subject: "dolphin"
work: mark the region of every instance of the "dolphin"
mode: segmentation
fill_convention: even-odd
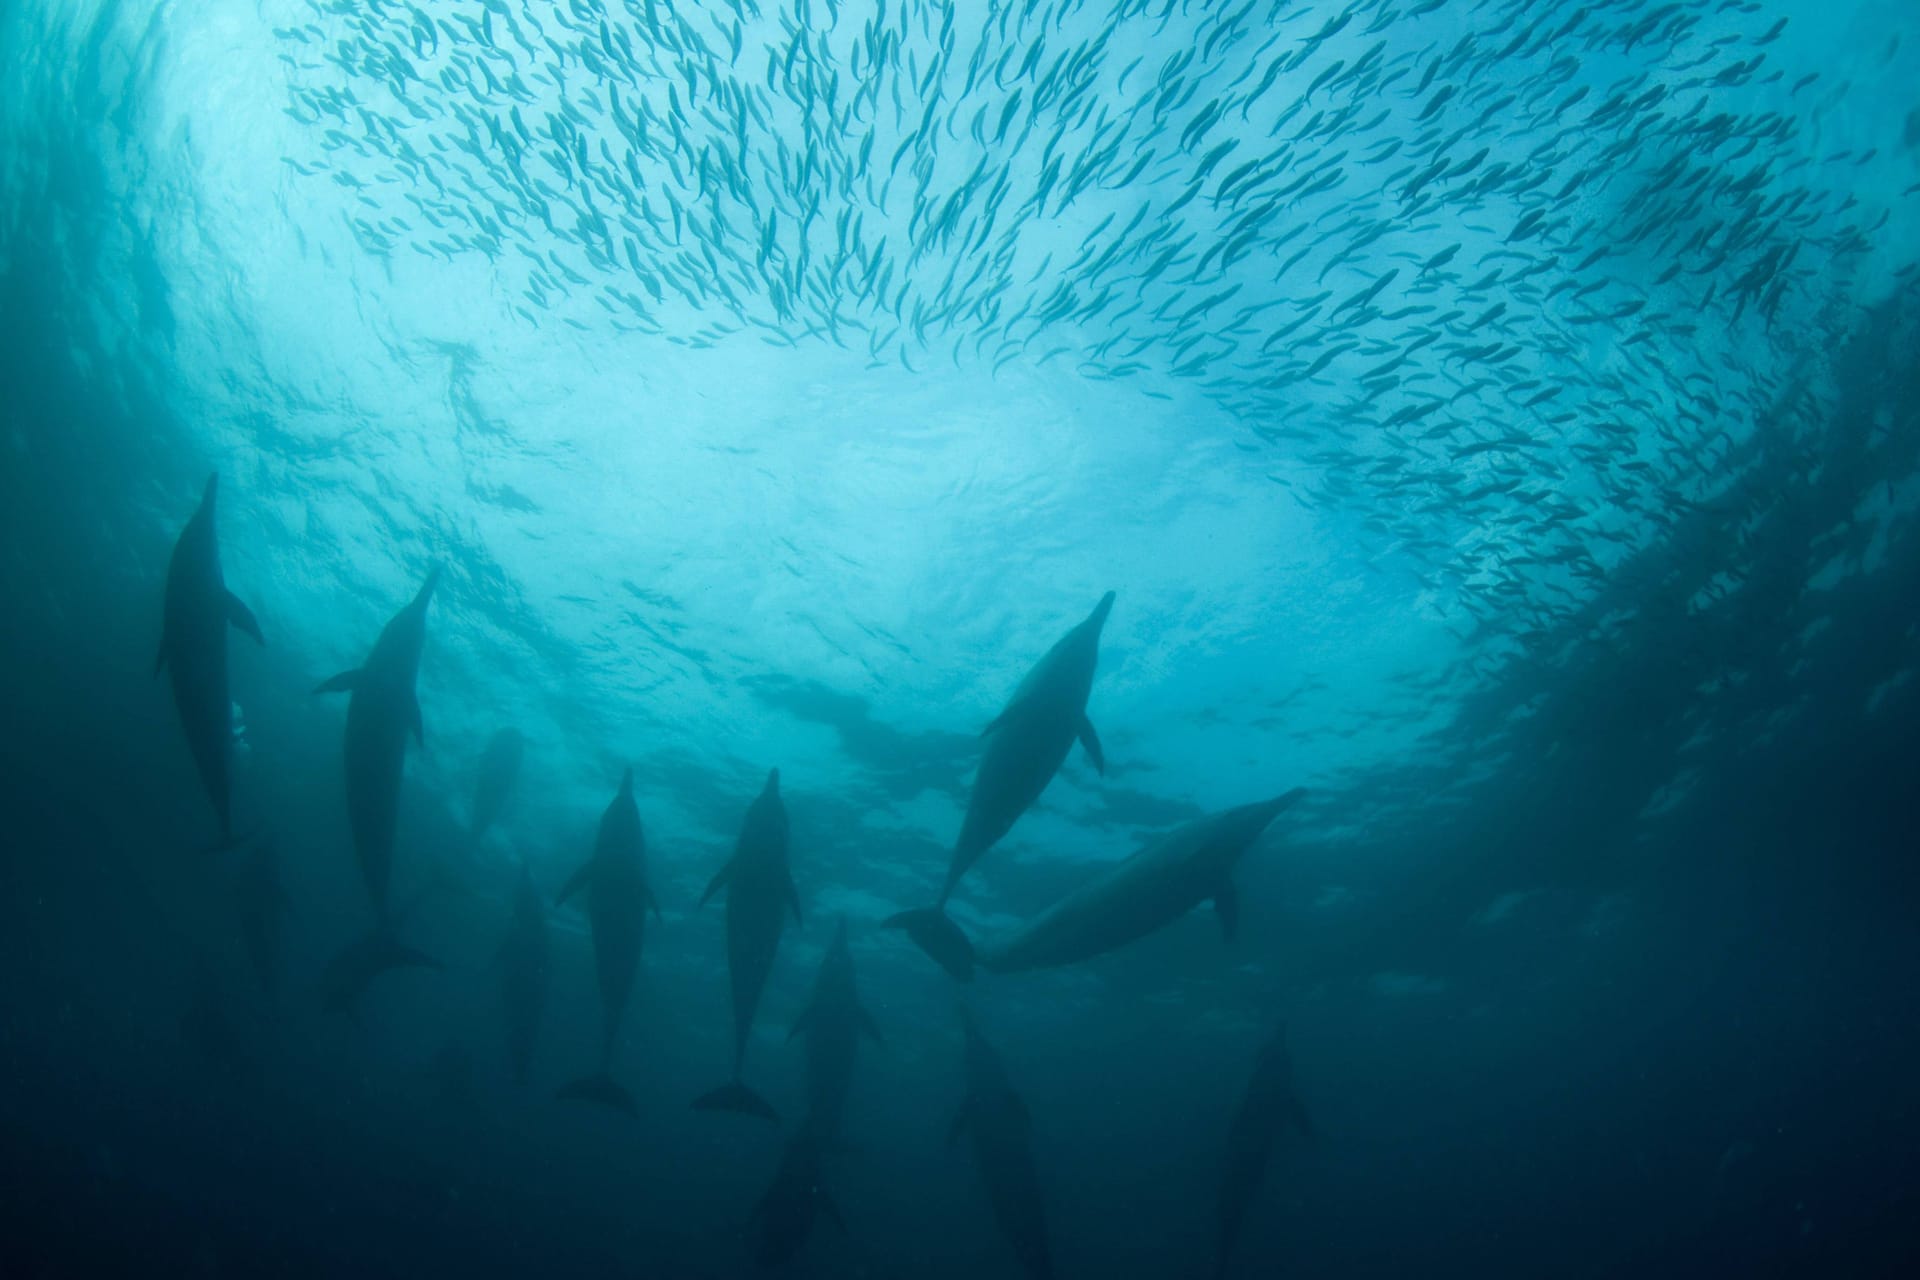
[[[1207,816],[1179,826],[1126,859],[1097,871],[1088,881],[1006,936],[979,949],[978,964],[992,973],[1006,973],[1071,964],[1103,954],[1160,929],[1211,897],[1227,938],[1231,941],[1238,923],[1237,897],[1230,875],[1235,864],[1280,812],[1292,805],[1305,791],[1297,788],[1277,797]]]
[[[270,997],[278,992],[282,952],[282,928],[292,905],[283,885],[276,848],[271,840],[261,839],[240,870],[239,892],[242,941],[263,990]]]
[[[701,899],[702,906],[724,886],[727,891],[726,926],[735,1037],[733,1076],[728,1083],[695,1099],[695,1109],[733,1111],[775,1121],[778,1113],[740,1079],[745,1047],[759,1001],[774,959],[789,906],[798,922],[801,908],[788,863],[788,820],[779,792],[779,769],[771,769],[761,794],[749,805],[732,857],[711,881]]]
[[[806,1124],[786,1145],[772,1183],[753,1209],[748,1224],[754,1234],[753,1255],[758,1266],[771,1267],[787,1261],[803,1246],[818,1215],[823,1211],[845,1232],[845,1225],[824,1184],[820,1165],[826,1137]]]
[[[646,913],[650,906],[658,915],[658,904],[646,882],[644,837],[633,789],[633,771],[626,768],[618,792],[602,815],[593,853],[562,889],[556,906],[584,887],[603,1012],[603,1037],[598,1072],[564,1086],[557,1097],[598,1102],[631,1115],[638,1114],[630,1094],[611,1079],[610,1066],[619,1023],[629,999],[641,953]]]
[[[511,794],[521,766],[524,750],[524,737],[517,729],[505,728],[495,733],[485,747],[477,771],[470,818],[471,843],[476,847],[499,816]]]
[[[527,863],[523,861],[515,896],[513,925],[498,954],[501,1000],[506,1023],[506,1041],[514,1083],[525,1087],[548,994],[549,935],[544,904]]]
[[[1219,1198],[1219,1243],[1215,1276],[1225,1276],[1250,1200],[1261,1182],[1276,1140],[1284,1129],[1293,1129],[1300,1137],[1314,1137],[1313,1126],[1293,1087],[1291,1061],[1282,1024],[1261,1051],[1231,1124]]]
[[[263,644],[262,634],[253,613],[224,584],[215,521],[218,474],[208,477],[200,505],[182,530],[171,555],[165,588],[162,634],[154,669],[155,676],[167,670],[173,697],[201,782],[213,804],[219,822],[221,846],[231,844],[231,758],[234,733],[228,671],[227,628],[232,625]]]
[[[1076,739],[1082,744],[1097,769],[1104,774],[1104,755],[1085,709],[1097,663],[1099,638],[1116,596],[1109,590],[1088,617],[1055,643],[1020,683],[1005,709],[984,729],[985,748],[939,898],[933,906],[899,913],[884,923],[906,930],[918,945],[958,981],[971,980],[974,960],[969,941],[945,913],[945,903],[966,871],[1007,832],[1050,783]]]
[[[1012,1087],[999,1055],[980,1033],[965,1005],[960,1007],[965,1030],[966,1095],[955,1114],[949,1132],[949,1146],[964,1134],[971,1138],[974,1158],[997,1222],[1024,1269],[1038,1280],[1045,1280],[1053,1274],[1044,1205],[1031,1149],[1031,1117],[1025,1104]]]
[[[825,1139],[832,1139],[838,1132],[850,1086],[859,1036],[863,1032],[879,1043],[881,1034],[858,998],[851,955],[848,948],[846,922],[843,916],[821,964],[808,1005],[794,1025],[789,1038],[805,1033],[808,1101],[807,1125]]]
[[[357,859],[377,916],[372,933],[336,957],[337,975],[353,984],[341,992],[349,1002],[380,973],[401,966],[438,967],[433,961],[397,941],[389,908],[389,889],[400,787],[409,732],[424,746],[424,732],[415,686],[425,629],[425,614],[442,569],[435,565],[414,598],[385,625],[363,667],[337,674],[314,691],[350,693],[344,738],[347,803]]]
[[[330,958],[322,973],[320,988],[323,1008],[330,1012],[353,1014],[360,999],[376,978],[390,970],[400,968],[441,969],[436,960],[400,942],[397,937],[399,930],[436,891],[437,885],[428,884],[393,911],[384,923],[351,942]]]

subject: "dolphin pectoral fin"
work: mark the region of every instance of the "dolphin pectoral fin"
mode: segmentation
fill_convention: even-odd
[[[330,1010],[353,1013],[360,998],[379,976],[394,969],[407,968],[441,969],[440,964],[429,956],[400,942],[393,936],[390,926],[380,926],[372,933],[349,944],[330,961],[323,979],[325,1003]]]
[[[1099,773],[1104,776],[1105,766],[1102,748],[1092,723],[1083,713],[1078,726],[1078,739]]]
[[[228,620],[234,627],[250,637],[258,644],[264,645],[264,639],[255,615],[230,589],[225,594],[225,606]]]
[[[700,899],[700,905],[704,906],[729,880],[734,868],[733,862],[729,860],[712,879]]]
[[[904,929],[919,947],[958,982],[972,981],[975,959],[972,944],[956,924],[938,906],[901,912],[883,921],[883,926]]]
[[[1225,881],[1214,896],[1214,907],[1220,921],[1224,939],[1230,943],[1234,941],[1237,932],[1239,913],[1237,890],[1231,881]]]
[[[168,649],[164,635],[160,642],[157,652],[152,674],[155,679],[161,674],[165,667],[168,659]]]
[[[789,875],[786,887],[786,895],[794,916],[796,923],[804,924],[801,907],[795,884]]]
[[[564,904],[570,896],[586,885],[591,880],[594,862],[590,859],[581,865],[567,882],[556,899],[555,905],[559,906]]]
[[[555,1099],[593,1102],[636,1118],[638,1113],[632,1096],[606,1073],[600,1073],[568,1083],[556,1092]]]
[[[970,1122],[973,1102],[971,1094],[958,1105],[950,1123],[947,1140],[949,1148],[958,1141]]]
[[[811,1019],[814,1011],[811,1004],[795,1021],[789,1032],[787,1039],[789,1043],[802,1032]]]
[[[1283,794],[1265,802],[1265,821],[1269,822],[1280,813],[1289,808],[1307,793],[1307,788],[1296,787]]]
[[[766,1100],[739,1080],[735,1079],[695,1099],[692,1105],[694,1109],[727,1111],[750,1116],[778,1123],[778,1114]]]
[[[657,921],[662,920],[663,916],[657,896],[650,888],[646,892],[647,905]]]
[[[316,686],[313,691],[315,694],[324,693],[339,693],[350,692],[356,687],[360,674],[359,669],[353,669],[338,674]]]
[[[861,1030],[865,1032],[876,1044],[884,1044],[884,1038],[867,1010],[863,1007],[858,1009],[858,1018]]]
[[[410,726],[417,743],[424,751],[424,730],[421,709],[416,695],[410,695],[409,702]]]

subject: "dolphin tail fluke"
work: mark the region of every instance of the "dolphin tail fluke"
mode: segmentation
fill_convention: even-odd
[[[751,1116],[777,1123],[779,1115],[766,1100],[737,1078],[697,1098],[692,1102],[693,1109],[725,1111]]]
[[[966,935],[939,906],[901,912],[885,920],[883,926],[903,929],[923,951],[958,982],[972,981],[975,962],[974,948]]]
[[[637,1119],[637,1108],[631,1094],[604,1072],[600,1072],[569,1083],[556,1092],[556,1099],[596,1103]]]
[[[441,969],[439,961],[399,941],[388,924],[376,927],[373,933],[351,943],[334,956],[326,971],[327,1004],[332,1008],[351,1011],[376,978],[393,970],[407,968]]]

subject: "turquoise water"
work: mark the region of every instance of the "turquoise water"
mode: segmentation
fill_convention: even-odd
[[[1873,1269],[1915,1249],[1913,910],[1920,16],[1905,0],[1725,3],[713,3],[15,3],[0,12],[0,365],[8,390],[5,479],[8,1125],[28,1256],[52,1275],[157,1258],[210,1270],[636,1269],[669,1276],[753,1271],[751,1210],[804,1125],[806,1056],[785,1037],[843,918],[872,1040],[820,1172],[847,1230],[822,1219],[786,1266],[803,1275],[1018,1275],[966,1145],[946,1145],[963,1082],[962,997],[1023,1097],[1058,1274],[1210,1275],[1219,1249],[1214,1195],[1239,1096],[1279,1021],[1316,1137],[1280,1141],[1231,1252],[1232,1274]],[[1233,939],[1203,902],[1144,939],[1082,963],[956,985],[885,920],[937,897],[991,723],[1038,659],[1113,590],[1088,699],[1105,766],[1076,744],[1038,799],[953,890],[951,920],[987,948],[1146,842],[1204,815],[1305,787],[1240,863]],[[386,909],[442,970],[381,976],[347,1014],[323,1010],[328,960],[372,919],[343,801],[343,703],[309,691],[353,666],[436,564]],[[581,863],[628,767],[657,902],[611,1060],[636,1116],[551,1095],[594,1061],[604,1023],[586,912],[553,908],[529,1082],[513,1083],[495,988],[523,863],[548,904]],[[170,549],[216,471],[224,577],[266,640],[231,640],[233,849],[225,849],[154,656]],[[689,1109],[731,1065],[726,909],[698,905],[770,769],[779,769],[795,892],[743,1065],[781,1124]],[[245,886],[266,839],[289,902],[270,989],[249,959]],[[468,831],[482,750],[503,726],[524,735],[524,763],[491,829]]]

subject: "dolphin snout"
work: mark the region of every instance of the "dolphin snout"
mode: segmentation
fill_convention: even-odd
[[[1089,622],[1096,627],[1103,625],[1111,610],[1116,598],[1116,593],[1110,589],[1103,596],[1089,617]]]

